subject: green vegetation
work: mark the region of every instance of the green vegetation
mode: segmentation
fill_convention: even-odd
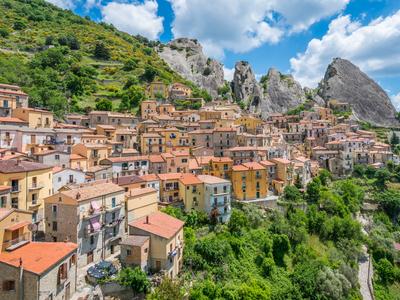
[[[112,26],[104,23],[99,24],[76,15],[69,11],[60,9],[42,0],[19,1],[15,0],[0,0],[0,82],[20,85],[30,96],[30,105],[48,108],[60,116],[67,112],[77,112],[93,108],[99,103],[103,104],[108,102],[99,102],[104,99],[113,102],[113,108],[125,111],[135,110],[144,96],[145,87],[153,80],[161,81],[166,83],[181,82],[193,87],[195,95],[210,100],[208,93],[199,89],[173,72],[157,54],[154,48],[160,43],[151,41],[139,36],[133,36],[119,31]],[[131,88],[124,88],[129,80]]]
[[[140,294],[148,292],[150,288],[150,282],[145,273],[138,267],[137,267],[133,269],[131,268],[125,268],[121,270],[118,274],[118,277],[114,280],[117,282],[122,286],[129,288],[132,290],[134,297],[138,294]]]

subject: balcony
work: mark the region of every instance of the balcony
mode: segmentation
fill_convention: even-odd
[[[30,191],[40,189],[44,187],[44,184],[40,182],[38,183],[37,181],[36,183],[32,183],[32,184],[29,188]]]
[[[104,206],[103,208],[106,212],[110,212],[120,209],[122,206],[121,202],[120,204],[116,204],[115,206]]]
[[[82,218],[82,219],[87,220],[91,219],[100,215],[102,212],[101,210],[97,210],[89,209],[89,210],[83,213]]]
[[[40,202],[36,200],[37,201],[34,201],[28,202],[28,206],[30,209],[34,209],[40,206],[41,204]]]
[[[24,233],[24,234],[15,239],[9,240],[4,242],[2,246],[2,249],[4,249],[7,251],[11,251],[16,249],[30,242],[30,233]]]
[[[12,185],[11,188],[11,193],[19,193],[21,190],[21,186],[19,185]]]

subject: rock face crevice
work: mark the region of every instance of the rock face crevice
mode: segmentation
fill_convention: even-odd
[[[215,60],[207,57],[204,55],[202,47],[198,41],[196,40],[184,38],[180,38],[171,41],[158,49],[158,54],[169,66],[173,70],[189,81],[191,81],[208,92],[212,97],[217,97],[218,93],[218,89],[224,85],[224,73],[222,64]]]
[[[358,119],[366,121],[377,126],[396,126],[399,124],[395,118],[396,111],[387,94],[379,85],[364,73],[356,66],[347,60],[339,58],[335,58],[332,63],[328,66],[324,77],[319,86],[319,95],[327,102],[334,99],[342,102],[346,102],[350,104],[354,114]]]

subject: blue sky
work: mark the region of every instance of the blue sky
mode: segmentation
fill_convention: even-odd
[[[48,0],[56,5],[70,9],[81,15],[89,15],[92,19],[114,24],[118,29],[134,34],[140,34],[152,39],[158,39],[165,43],[176,37],[185,37],[196,38],[202,43],[204,50],[207,54],[220,60],[226,68],[226,78],[230,77],[236,61],[248,60],[258,76],[264,75],[271,66],[283,72],[290,72],[304,85],[314,87],[321,78],[327,66],[333,57],[343,57],[351,60],[383,86],[396,105],[400,109],[400,0],[394,0],[111,0]]]

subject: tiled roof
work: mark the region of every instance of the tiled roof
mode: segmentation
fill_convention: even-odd
[[[35,162],[26,161],[20,160],[11,159],[9,160],[4,160],[0,161],[0,173],[16,173],[34,171],[49,169],[53,168],[50,166]]]
[[[264,161],[260,161],[259,163],[264,166],[275,166],[276,164],[272,162],[267,160],[262,160]]]
[[[146,174],[148,175],[144,175],[140,176],[140,178],[147,182],[150,181],[159,181],[159,177],[155,174]]]
[[[244,166],[250,169],[257,170],[264,170],[265,168],[264,166],[256,162],[247,162],[242,164],[244,165]]]
[[[149,155],[149,159],[151,163],[163,163],[165,162],[163,156],[161,155]]]
[[[27,123],[27,122],[22,120],[18,118],[12,117],[0,117],[0,122],[1,122],[5,123],[3,122],[19,123]]]
[[[186,174],[182,174],[181,178],[179,179],[182,183],[186,185],[201,184],[202,182],[196,175],[189,173],[184,173]]]
[[[130,197],[134,197],[146,194],[153,193],[157,193],[157,190],[153,188],[149,187],[145,187],[147,188],[140,188],[130,189],[129,192],[126,193],[126,196]]]
[[[207,175],[198,175],[197,177],[203,182],[207,184],[213,184],[226,183],[230,183],[229,181],[215,176]]]
[[[145,242],[149,240],[149,236],[130,235],[126,235],[121,239],[120,244],[124,245],[137,246],[141,246],[145,244]]]
[[[78,201],[82,201],[95,198],[106,195],[118,192],[124,191],[124,188],[120,187],[120,186],[110,182],[102,182],[100,183],[91,183],[78,185],[72,189],[68,190],[60,191],[61,194],[74,199]]]
[[[162,174],[157,174],[158,178],[161,180],[177,180],[181,178],[182,174],[183,173],[166,173]]]
[[[105,160],[107,160],[113,163],[126,162],[142,160],[149,160],[149,157],[147,156],[124,156],[120,157],[109,157]]]
[[[141,177],[134,175],[131,175],[127,176],[120,176],[116,178],[113,179],[113,182],[116,184],[121,185],[125,185],[137,183],[142,183],[146,181],[141,178]]]
[[[50,269],[77,249],[77,245],[73,243],[55,242],[31,242],[11,252],[4,252],[0,254],[0,262],[16,267],[20,266],[20,260],[22,260],[22,265],[25,270],[39,275]]]
[[[155,212],[147,216],[139,219],[130,223],[129,222],[129,226],[140,229],[140,230],[168,239],[172,238],[175,235],[180,231],[184,224],[184,222],[180,220],[161,212]]]
[[[79,160],[84,159],[86,158],[78,154],[70,154],[70,160]]]

